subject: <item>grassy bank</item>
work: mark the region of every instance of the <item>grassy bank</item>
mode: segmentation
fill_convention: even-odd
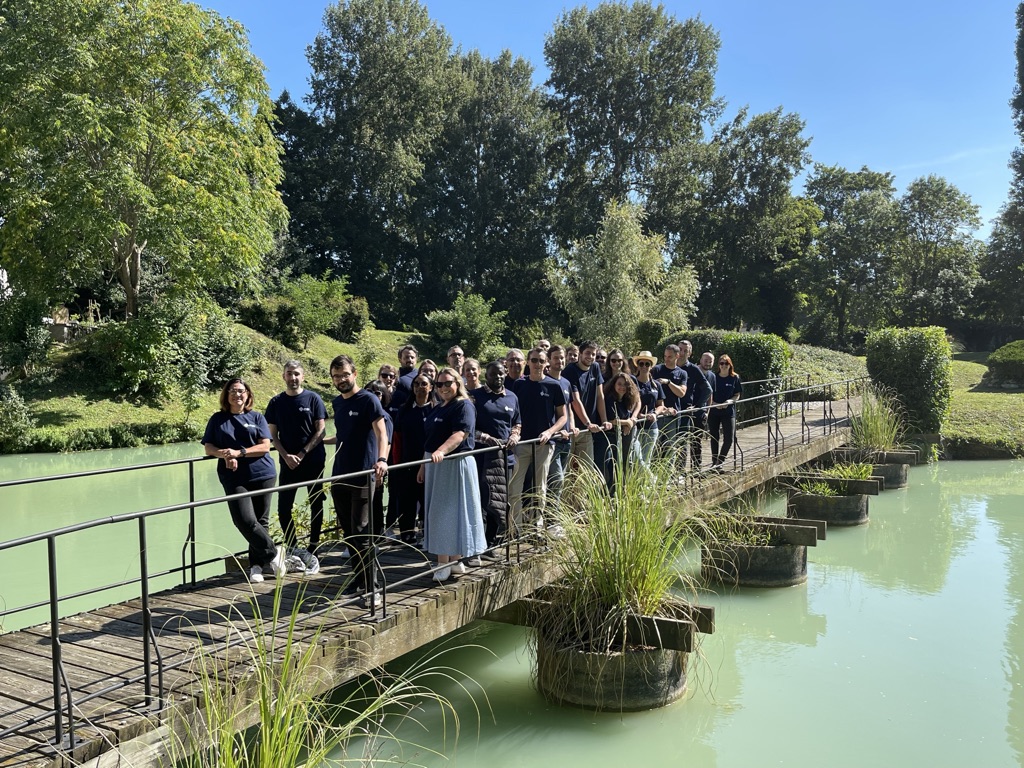
[[[195,440],[200,436],[210,414],[218,408],[219,390],[206,393],[196,411],[189,415],[180,399],[172,398],[159,402],[141,402],[115,398],[65,364],[74,352],[73,345],[56,349],[52,359],[58,374],[49,381],[28,381],[20,390],[36,426],[28,434],[29,452],[54,452],[114,448]],[[257,352],[254,372],[249,378],[256,394],[256,407],[262,411],[270,397],[282,390],[281,367],[284,361],[297,357],[306,365],[307,386],[323,395],[329,401],[335,394],[329,379],[329,363],[338,353],[357,357],[356,345],[338,342],[326,336],[314,337],[306,350],[292,350],[240,324],[236,329],[250,338]],[[407,334],[395,331],[373,331],[370,341],[376,352],[372,373],[384,362],[394,362],[395,352],[406,340]]]
[[[954,360],[953,365],[953,392],[951,413],[943,425],[942,432],[945,455],[949,458],[1001,458],[1024,457],[1024,392],[1009,392],[982,387],[981,380],[987,369],[985,365],[967,360]]]

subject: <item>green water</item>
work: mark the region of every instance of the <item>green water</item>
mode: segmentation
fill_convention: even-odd
[[[0,541],[109,516],[187,502],[189,498],[189,468],[185,464],[79,479],[0,488]],[[57,544],[58,584],[62,597],[101,585],[139,577],[139,523],[125,522],[59,537]],[[0,455],[0,481],[37,477],[156,462],[203,455],[199,443],[66,454]],[[0,605],[4,608],[29,604],[48,597],[46,545],[41,542],[0,552]],[[161,515],[146,523],[150,573],[179,566],[188,528],[188,512]],[[196,514],[197,561],[243,549],[245,543],[233,527],[225,504],[199,508]],[[133,585],[62,603],[61,613],[65,615],[138,596],[139,586]],[[223,495],[212,460],[195,465],[196,500]],[[12,630],[48,620],[47,608],[14,614],[0,621],[3,630]],[[180,577],[169,576],[152,581],[153,592],[180,583]],[[201,573],[223,572],[223,566],[208,566]]]
[[[852,529],[831,529],[826,540],[810,550],[808,583],[780,590],[745,589],[709,594],[702,601],[717,607],[717,633],[705,638],[687,699],[663,709],[637,714],[595,714],[549,704],[530,687],[531,658],[525,629],[479,622],[471,634],[447,640],[451,647],[470,641],[483,647],[451,651],[437,661],[466,672],[481,715],[479,721],[469,696],[451,684],[439,688],[456,702],[462,726],[458,741],[432,705],[417,714],[419,725],[402,726],[398,734],[412,744],[448,753],[451,762],[409,745],[394,754],[396,759],[429,765],[512,767],[695,766],[725,768],[772,766],[849,768],[972,766],[995,768],[1024,764],[1024,464],[1020,462],[955,462],[911,469],[910,487],[871,498],[870,524]]]

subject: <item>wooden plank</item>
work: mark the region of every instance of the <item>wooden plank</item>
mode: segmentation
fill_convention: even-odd
[[[817,540],[825,540],[827,532],[827,522],[821,520],[801,519],[787,518],[768,516],[754,516],[753,520],[770,524],[780,524],[786,526],[796,526],[815,529]]]

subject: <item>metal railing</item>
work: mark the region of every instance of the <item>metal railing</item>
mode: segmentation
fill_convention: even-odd
[[[2,738],[50,717],[54,718],[53,743],[65,749],[75,746],[75,709],[87,701],[142,681],[144,688],[144,708],[162,710],[165,700],[164,673],[190,661],[186,653],[176,662],[164,657],[154,631],[149,589],[150,579],[181,572],[183,585],[196,584],[196,567],[225,559],[220,556],[197,562],[195,536],[196,510],[239,499],[322,484],[365,479],[374,474],[373,470],[342,474],[270,488],[200,500],[195,500],[195,463],[213,458],[205,456],[128,466],[0,482],[0,490],[14,486],[58,481],[186,464],[189,469],[189,501],[181,503],[100,518],[0,542],[0,552],[41,542],[46,543],[47,559],[48,599],[0,611],[0,618],[45,606],[49,608],[53,695],[52,708],[0,733]],[[74,699],[63,665],[60,629],[60,606],[63,602],[135,583],[141,584],[143,672]],[[60,537],[109,525],[134,521],[138,524],[139,577],[63,595],[59,593],[57,541]],[[740,401],[766,403],[765,415],[736,424],[736,433],[763,422],[767,425],[766,456],[778,456],[785,448],[785,437],[779,423],[785,409],[794,414],[798,402],[801,415],[800,443],[813,439],[809,404],[816,401],[786,399],[790,395],[823,389],[830,397],[821,401],[822,430],[827,434],[841,427],[831,405],[836,388],[845,391],[847,424],[851,416],[851,391],[865,379],[855,378],[785,389],[773,389],[767,393],[744,398]],[[150,518],[188,510],[188,527],[180,566],[150,574],[146,524]],[[506,538],[502,546],[506,562],[521,556],[521,537],[512,535],[518,523],[511,519],[511,503],[506,513]],[[422,571],[390,584],[380,579],[380,616],[387,616],[387,592],[423,577]],[[509,445],[484,447],[451,455],[450,459],[461,459],[500,451],[507,473]],[[717,406],[711,405],[686,409],[658,419],[660,425],[674,419],[686,419],[692,428],[693,418]],[[306,620],[318,617],[338,606],[348,606],[361,598],[357,596],[330,602],[327,608],[305,614]],[[733,443],[733,467],[744,468],[747,459],[736,438]],[[413,468],[432,463],[430,458],[391,465],[388,470]],[[382,572],[375,544],[370,544],[371,567]],[[377,617],[377,602],[371,598],[368,609],[372,618]],[[700,472],[687,472],[690,482],[700,482]],[[520,441],[520,445],[539,445],[539,439]],[[441,563],[428,569],[431,574],[447,566]],[[784,381],[780,378],[753,382],[769,384]],[[377,540],[376,528],[369,535]],[[240,636],[235,643],[245,642]]]

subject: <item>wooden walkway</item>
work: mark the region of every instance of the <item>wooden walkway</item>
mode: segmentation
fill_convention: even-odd
[[[142,601],[136,600],[64,618],[58,625],[63,665],[74,706],[75,744],[55,747],[50,624],[0,636],[0,732],[18,726],[18,732],[0,738],[0,766],[153,766],[164,756],[160,745],[168,730],[168,709],[159,710],[159,682],[154,674],[149,697],[145,689]],[[298,639],[316,639],[321,667],[329,672],[320,683],[325,691],[441,637],[533,593],[556,577],[556,571],[543,550],[524,547],[512,561],[486,565],[441,586],[431,581],[426,556],[408,548],[384,550],[380,559],[389,585],[388,600],[385,619],[356,606],[356,600],[339,598],[351,572],[339,556],[327,554],[320,574],[309,578],[285,577],[279,609],[286,619],[296,602],[302,619]],[[237,571],[203,581],[196,590],[173,589],[150,597],[152,620],[163,669],[163,700],[183,713],[196,708],[201,685],[194,663],[198,653],[217,653],[219,677],[225,686],[237,683],[252,664],[244,642],[257,624],[273,632],[275,580],[251,586]],[[692,491],[706,502],[715,502],[758,486],[846,442],[848,430],[825,421],[819,403],[815,414],[803,420],[799,413],[781,420],[771,442],[765,424],[738,431],[743,465],[720,474],[702,474],[693,480]],[[835,403],[835,416],[846,416],[846,402]],[[705,442],[705,463],[711,454]]]

